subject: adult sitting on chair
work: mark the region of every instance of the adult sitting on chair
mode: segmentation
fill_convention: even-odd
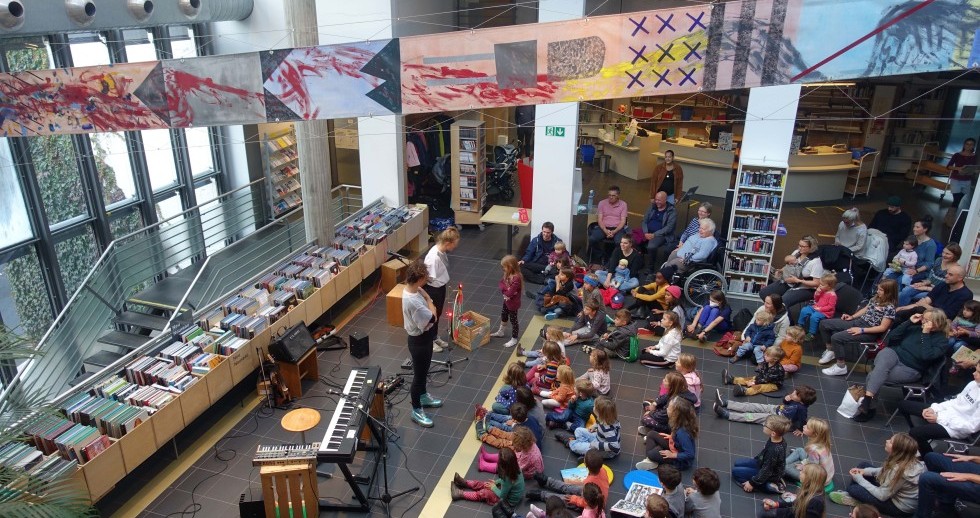
[[[916,518],[930,518],[934,516],[958,516],[955,504],[957,499],[967,502],[980,503],[980,456],[953,454],[941,454],[933,452],[926,455],[923,460],[928,471],[920,475],[918,482],[918,498]]]
[[[632,238],[627,235],[622,235],[619,240],[620,245],[612,254],[606,266],[605,270],[596,271],[596,275],[606,288],[610,287],[615,273],[620,260],[624,259],[628,262],[626,267],[630,273],[626,281],[621,283],[618,288],[623,294],[628,293],[639,285],[637,276],[642,260],[639,252],[634,249],[632,245]]]
[[[824,268],[817,250],[819,244],[816,238],[810,235],[804,235],[798,243],[798,247],[792,254],[802,266],[802,273],[799,277],[790,276],[769,284],[760,290],[759,296],[762,300],[774,293],[782,296],[784,305],[789,308],[799,303],[812,300],[813,294],[819,283],[819,278],[824,274]]]
[[[928,271],[934,264],[936,256],[937,244],[927,233],[931,230],[932,220],[931,216],[926,216],[912,224],[912,235],[917,239],[917,243],[915,250],[918,260],[915,267],[898,272],[888,270],[883,274],[883,278],[900,279],[903,273],[911,274],[913,282],[921,280],[928,275]]]
[[[866,306],[851,314],[843,313],[840,318],[823,319],[820,323],[818,329],[826,348],[818,362],[822,364],[827,364],[836,360],[836,364],[822,371],[825,375],[847,375],[845,353],[848,345],[860,346],[860,344],[874,342],[889,330],[895,315],[895,302],[897,295],[897,282],[888,278],[878,284],[875,295]]]
[[[912,304],[896,308],[896,321],[900,323],[908,319],[913,315],[921,313],[928,309],[935,308],[942,310],[948,319],[956,318],[966,301],[973,299],[973,292],[964,284],[965,271],[963,267],[957,264],[949,267],[946,272],[945,281],[938,284],[930,291],[928,295]]]
[[[917,441],[920,454],[924,456],[933,451],[930,442],[935,439],[964,439],[980,431],[980,412],[977,411],[980,404],[980,366],[973,373],[974,382],[969,383],[954,399],[931,404],[903,399],[899,403],[898,410],[905,418],[910,429],[909,434]],[[915,425],[912,420],[912,416],[921,417],[925,424]]]
[[[888,258],[894,257],[901,245],[901,242],[911,233],[912,223],[912,218],[907,212],[903,212],[901,207],[902,199],[897,196],[890,196],[886,202],[886,208],[882,209],[875,213],[868,228],[880,230],[887,236],[889,247]]]
[[[709,218],[700,221],[698,234],[688,239],[683,246],[671,253],[662,269],[672,275],[677,271],[684,272],[694,263],[705,262],[718,245],[717,240],[713,235],[716,228],[714,221]]]
[[[676,218],[676,211],[673,205],[668,203],[666,192],[661,191],[656,193],[654,200],[644,217],[642,227],[646,241],[646,250],[645,267],[646,271],[653,271],[662,261],[661,250],[670,245],[675,240]]]
[[[850,249],[853,253],[861,252],[864,247],[867,235],[867,226],[860,219],[860,211],[856,208],[852,208],[843,212],[835,238],[835,244]]]
[[[589,261],[594,263],[596,250],[600,251],[599,262],[603,262],[605,252],[603,245],[604,240],[610,240],[614,243],[618,242],[620,237],[623,233],[627,221],[628,209],[627,202],[620,200],[620,190],[618,186],[609,186],[607,198],[598,202],[597,207],[597,224],[591,229],[588,237],[590,254]]]
[[[696,216],[692,218],[688,225],[680,236],[678,243],[675,249],[679,249],[690,237],[697,235],[700,227],[700,221],[711,216],[713,205],[709,202],[703,202],[699,204],[697,211]]]
[[[521,260],[519,261],[521,272],[525,281],[537,284],[545,284],[548,276],[543,273],[549,263],[548,257],[554,250],[555,243],[563,241],[554,234],[554,225],[551,221],[543,223],[539,235],[530,240],[527,250]]]
[[[945,314],[939,309],[931,308],[920,314],[916,314],[893,330],[887,338],[891,345],[883,349],[876,355],[873,368],[867,378],[864,397],[857,413],[853,418],[856,422],[867,422],[875,416],[877,405],[877,393],[887,383],[905,384],[919,381],[939,362],[944,362],[948,348],[947,338],[948,322]]]
[[[936,258],[934,265],[928,271],[928,277],[918,282],[914,282],[909,286],[902,288],[899,294],[898,303],[899,306],[906,306],[927,296],[930,291],[938,284],[945,281],[947,269],[952,266],[957,264],[962,255],[962,248],[956,243],[951,243],[945,246],[940,256]]]

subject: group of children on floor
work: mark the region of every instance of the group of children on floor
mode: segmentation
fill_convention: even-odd
[[[622,432],[615,401],[610,396],[610,357],[626,358],[637,334],[660,333],[659,342],[640,351],[638,360],[647,366],[667,369],[657,398],[644,402],[639,431],[645,444],[646,456],[635,468],[657,471],[664,490],[663,496],[650,496],[646,516],[720,518],[719,478],[713,470],[703,467],[693,470],[693,487],[683,488],[680,472],[695,468],[702,386],[694,355],[682,352],[681,343],[684,336],[703,341],[733,329],[730,309],[721,290],[711,293],[709,304],[700,308],[689,324],[679,306],[681,292],[658,271],[652,283],[634,290],[635,310],[619,309],[608,324],[597,277],[590,273],[582,279],[580,292],[574,293],[574,273],[559,260],[553,261],[558,273],[539,302],[548,320],[575,313],[575,324],[568,330],[546,326],[543,347],[536,351],[517,349],[524,361],[508,364],[504,384],[490,410],[477,408],[477,437],[500,453],[480,449],[479,470],[497,474],[492,481],[466,480],[456,474],[451,497],[485,502],[494,506],[494,516],[510,516],[521,499],[547,502],[543,510],[534,505],[529,516],[570,516],[568,508],[581,509],[581,516],[604,518],[609,486],[601,464],[620,453]],[[717,390],[712,409],[718,417],[737,422],[761,424],[767,437],[764,448],[753,458],[736,459],[730,472],[744,491],[783,495],[788,481],[799,486],[794,499],[764,499],[761,517],[823,517],[826,493],[836,503],[854,506],[852,518],[877,518],[879,510],[887,514],[909,514],[916,510],[918,476],[926,471],[913,438],[901,432],[885,441],[887,456],[882,468],[863,463],[848,471],[852,481],[844,491],[833,491],[834,463],[831,456],[830,426],[826,420],[808,417],[808,408],[818,397],[813,387],[798,385],[777,404],[730,401]],[[733,377],[723,370],[723,383],[734,386],[735,396],[747,396],[780,390],[788,373],[796,372],[802,364],[802,344],[813,339],[822,320],[835,317],[837,278],[831,272],[820,277],[813,304],[803,308],[796,326],[787,326],[784,308],[771,309],[769,299],[729,348],[732,364],[747,357],[759,364],[753,377]],[[580,486],[545,476],[541,447],[546,428],[584,463],[590,474]],[[500,328],[493,336],[504,336],[509,322],[511,339],[505,346],[517,345],[519,326],[517,319],[523,285],[516,259],[508,255],[500,262],[504,273],[499,285],[504,298]],[[955,322],[949,341],[951,348],[963,347],[965,338],[980,334],[980,303],[969,301]],[[590,368],[576,378],[565,350],[568,345],[581,345],[589,354]],[[788,448],[785,437],[789,432],[807,439],[802,448]],[[526,490],[525,481],[533,477],[540,489]]]

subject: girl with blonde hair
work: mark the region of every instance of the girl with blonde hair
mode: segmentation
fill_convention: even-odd
[[[828,489],[832,490],[832,481],[835,471],[834,463],[831,453],[830,425],[826,420],[818,418],[810,418],[804,426],[802,432],[808,439],[804,447],[793,449],[786,459],[785,476],[795,480],[800,480],[800,474],[805,466],[811,464],[818,464],[822,466],[827,475],[824,484],[830,486]]]

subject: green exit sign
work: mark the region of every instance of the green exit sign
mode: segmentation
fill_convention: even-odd
[[[565,136],[565,128],[558,126],[546,126],[546,136],[563,137]]]

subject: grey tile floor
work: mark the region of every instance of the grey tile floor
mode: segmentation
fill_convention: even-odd
[[[429,386],[432,393],[445,399],[445,406],[432,412],[436,427],[422,430],[410,421],[406,390],[389,399],[388,418],[396,432],[388,461],[392,493],[420,484],[421,491],[394,499],[390,508],[391,516],[418,516],[470,425],[473,404],[484,400],[511,352],[502,348],[498,340],[471,353],[458,349],[447,356],[469,360],[454,365],[451,379],[445,374],[432,375]],[[285,411],[265,409],[248,416],[141,514],[148,517],[177,516],[194,502],[200,505],[196,515],[212,517],[238,516],[237,503],[242,492],[250,500],[261,492],[257,469],[250,465],[255,446],[300,441],[296,435],[283,431],[278,423]],[[720,371],[729,365],[703,347],[684,347],[697,356],[704,381],[705,406],[700,418],[697,465],[714,468],[722,478],[723,516],[756,515],[763,497],[745,493],[730,481],[730,468],[735,458],[751,456],[761,450],[765,439],[759,426],[728,422],[715,417],[709,408],[715,390],[720,384]],[[401,371],[400,364],[407,356],[403,330],[387,325],[382,294],[343,330],[344,337],[355,330],[369,335],[371,354],[366,359],[356,360],[344,352],[324,352],[319,355],[321,383],[306,382],[304,397],[293,405],[325,409],[333,408],[327,386],[341,384],[352,366],[380,365],[384,375]],[[905,431],[900,419],[886,429],[884,416],[862,425],[841,417],[834,411],[847,385],[842,379],[824,376],[807,364],[788,383],[812,385],[820,396],[809,415],[829,419],[832,424],[837,488],[844,487],[846,470],[863,460],[882,462],[884,440],[895,431]],[[462,244],[451,257],[452,281],[464,284],[465,308],[490,317],[494,326],[499,319],[498,260],[505,252],[505,227],[490,225],[483,232],[473,227],[464,228]],[[612,379],[623,431],[623,454],[608,463],[616,475],[610,498],[613,502],[625,494],[621,479],[643,456],[643,441],[635,432],[640,417],[640,401],[656,393],[664,372],[618,361],[613,367]],[[833,234],[840,215],[836,210],[807,211],[803,206],[786,208],[784,219],[794,235],[801,231]],[[883,206],[881,198],[897,192],[909,199],[913,215],[930,213],[939,218],[940,207],[935,197],[909,192],[904,181],[888,178],[876,198],[858,203],[869,214]],[[586,188],[602,189],[614,182],[623,187],[636,213],[645,210],[646,181],[632,182],[616,175],[597,175],[586,169]],[[547,474],[558,477],[559,470],[575,463],[574,455],[549,437],[542,446]],[[447,516],[488,515],[489,506],[459,501],[451,506]],[[350,491],[340,479],[323,480],[320,493],[349,502]],[[569,349],[577,373],[587,368],[587,358],[579,351]],[[374,470],[374,461],[360,458],[352,468],[355,473]],[[519,316],[526,324],[533,316],[533,305],[526,299]],[[830,503],[827,516],[847,516],[848,509]],[[749,375],[751,367],[743,362],[732,369],[734,375]],[[474,463],[465,477],[487,479],[489,474],[479,474]],[[320,438],[326,427],[326,419],[307,436]],[[385,516],[384,506],[375,502],[370,516]],[[893,408],[895,394],[883,394],[887,408]],[[802,440],[790,437],[790,447],[802,446]],[[379,494],[380,483],[371,489],[371,497]],[[361,513],[338,513],[330,516],[365,515]],[[687,471],[683,483],[691,482]],[[141,484],[141,478],[126,483]]]

